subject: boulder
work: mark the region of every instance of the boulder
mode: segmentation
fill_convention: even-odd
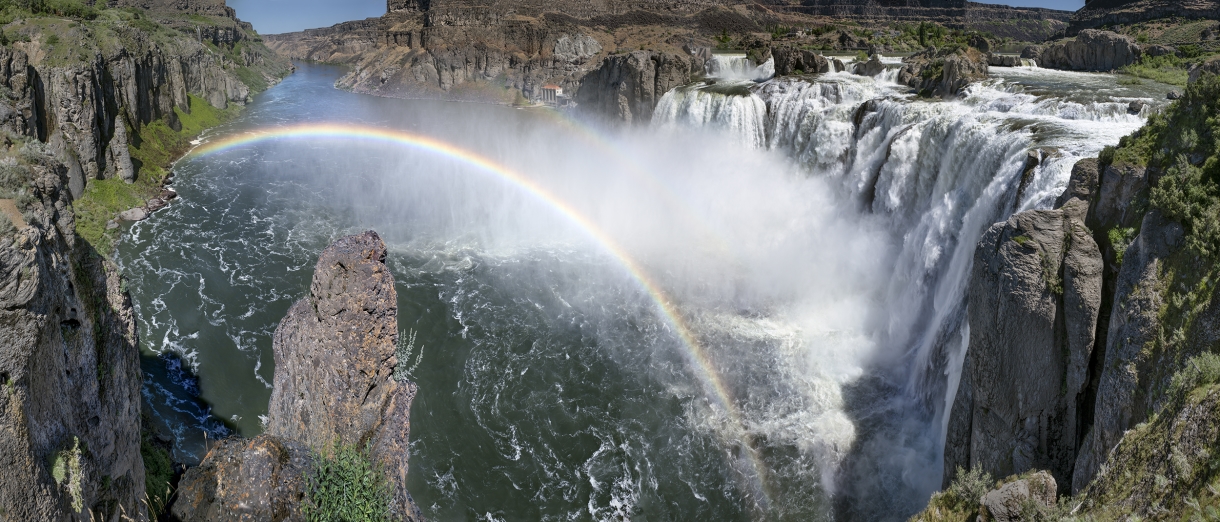
[[[879,54],[873,54],[868,61],[856,63],[853,70],[854,74],[865,76],[876,76],[880,74],[885,70],[885,66],[881,60]]]
[[[1135,100],[1128,103],[1128,113],[1133,115],[1137,115],[1141,113],[1147,104],[1143,101]]]
[[[985,520],[992,520],[998,522],[1021,522],[1028,521],[1028,505],[1032,502],[1042,507],[1052,507],[1057,501],[1057,487],[1055,479],[1046,471],[1040,471],[1008,483],[984,495],[981,502],[986,514]]]
[[[839,58],[834,58],[830,61],[834,72],[838,73],[846,71],[846,66]]]
[[[1101,303],[1104,267],[1101,252],[1084,222],[1098,183],[1096,161],[1077,163],[1069,185],[1052,210],[1025,211],[989,228],[977,245],[967,298],[970,342],[951,416],[946,448],[945,465],[946,486],[958,468],[980,468],[994,476],[1006,476],[1034,469],[1047,469],[1062,485],[1070,484],[1078,442],[1079,408],[1085,392]]]
[[[1062,40],[1045,47],[1041,53],[1038,62],[1041,67],[1066,70],[1091,71],[1111,71],[1137,62],[1142,55],[1141,47],[1130,37],[1107,31],[1085,29],[1074,40]]]
[[[958,95],[960,91],[972,82],[984,80],[988,77],[988,56],[972,48],[947,48],[938,50],[932,46],[926,50],[912,55],[904,59],[904,66],[898,76],[898,81],[913,88],[923,96],[936,96],[944,98]]]
[[[1178,50],[1172,46],[1158,45],[1149,45],[1142,48],[1143,53],[1149,56],[1154,57],[1174,55],[1175,56],[1179,54]]]
[[[990,42],[984,37],[977,34],[972,34],[968,40],[968,45],[973,48],[977,49],[981,52],[990,54],[991,48]]]
[[[1016,67],[1022,65],[1022,60],[1019,56],[1013,55],[1006,55],[990,54],[988,57],[988,62],[990,66],[1009,67]]]
[[[1169,100],[1173,101],[1181,99],[1183,95],[1178,91],[1172,91],[1172,90],[1167,93],[1166,98]]]
[[[1200,64],[1197,64],[1191,67],[1189,71],[1189,82],[1193,83],[1197,81],[1205,74],[1220,74],[1220,58],[1212,58]]]
[[[189,469],[183,476],[170,512],[179,521],[218,522],[235,520],[284,521],[305,521],[299,507],[306,495],[306,478],[311,469],[310,452],[300,444],[264,434],[248,440],[236,437],[223,440],[210,448],[200,465]]]
[[[1042,46],[1032,45],[1024,47],[1020,55],[1021,59],[1028,59],[1037,60],[1041,58]]]
[[[121,212],[119,215],[119,219],[127,221],[141,221],[147,218],[148,212],[143,208],[134,208]]]
[[[825,73],[831,71],[831,63],[823,56],[812,51],[791,46],[772,47],[771,56],[774,61],[776,75],[789,75],[799,73]]]

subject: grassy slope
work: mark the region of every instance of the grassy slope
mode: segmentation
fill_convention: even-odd
[[[108,253],[112,251],[119,229],[106,230],[106,223],[120,212],[131,208],[143,206],[146,201],[158,195],[170,165],[190,148],[190,142],[208,128],[232,119],[242,110],[239,105],[223,110],[215,109],[204,100],[190,95],[190,114],[175,108],[183,130],[175,131],[163,121],[156,121],[139,130],[129,129],[133,144],[129,147],[134,164],[139,165],[136,183],[128,184],[117,178],[90,181],[83,196],[74,202],[78,235],[92,244],[99,252]]]
[[[0,43],[36,45],[43,55],[42,64],[48,66],[73,66],[91,62],[99,55],[110,55],[120,48],[138,53],[151,46],[167,49],[189,49],[194,44],[193,28],[197,26],[237,27],[235,22],[225,18],[158,13],[156,18],[175,28],[154,21],[151,16],[138,9],[112,9],[86,10],[78,18],[64,18],[53,13],[33,13],[17,9],[0,0],[0,23],[6,23],[0,33]],[[135,184],[127,184],[118,179],[90,180],[83,196],[74,202],[78,235],[93,245],[98,252],[109,255],[119,234],[118,229],[106,230],[106,223],[123,210],[140,206],[158,194],[171,163],[188,150],[190,141],[208,128],[232,119],[240,110],[240,106],[218,111],[200,98],[190,96],[189,113],[175,108],[182,130],[174,131],[166,121],[156,121],[138,128],[127,127],[132,158],[137,170]],[[205,43],[207,50],[228,58],[230,71],[255,93],[269,88],[271,79],[287,74],[289,65],[263,46],[257,33],[248,35],[231,48]],[[243,55],[262,55],[259,65],[247,66]]]
[[[1176,47],[1184,56],[1180,57],[1171,55],[1155,57],[1145,56],[1140,62],[1123,68],[1122,72],[1131,75],[1173,85],[1183,86],[1187,84],[1189,66],[1220,55],[1220,39],[1205,40],[1203,35],[1209,31],[1220,33],[1220,22],[1209,20],[1156,20],[1127,26],[1107,28],[1134,37],[1142,45],[1162,45]]]

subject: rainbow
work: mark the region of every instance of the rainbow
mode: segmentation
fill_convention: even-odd
[[[725,384],[716,371],[712,361],[681,314],[659,284],[612,238],[577,210],[534,181],[510,168],[470,151],[430,137],[389,129],[365,126],[334,124],[304,124],[243,133],[202,143],[188,153],[187,157],[199,157],[260,143],[288,139],[325,139],[356,140],[410,148],[456,160],[507,182],[547,205],[573,223],[617,260],[653,301],[661,315],[681,341],[686,359],[708,394],[709,401],[733,421],[727,430],[733,432],[720,434],[730,443],[739,443],[749,469],[742,472],[749,478],[756,499],[764,511],[771,501],[765,479],[766,469],[755,450],[753,438],[748,432]]]

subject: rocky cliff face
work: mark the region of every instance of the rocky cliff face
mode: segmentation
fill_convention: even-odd
[[[33,141],[20,153],[10,146],[0,163],[7,184],[20,177],[30,198],[22,215],[7,215],[17,228],[0,236],[0,409],[0,459],[6,471],[0,474],[0,513],[10,520],[116,520],[121,515],[137,519],[147,519],[144,503],[145,477],[140,451],[140,388],[142,384],[133,311],[115,268],[75,236],[67,169]]]
[[[1137,62],[1143,54],[1141,48],[1132,38],[1111,32],[1091,30],[1082,30],[1075,39],[1062,40],[1046,46],[1037,58],[1038,64],[1043,67],[1068,70],[1093,71],[1111,71]]]
[[[734,0],[639,0],[617,3],[447,0],[441,1],[389,0],[387,16],[325,28],[267,37],[269,47],[291,58],[351,64],[354,69],[336,85],[358,92],[395,97],[436,97],[509,103],[540,99],[543,85],[553,84],[582,100],[593,101],[592,111],[607,117],[647,121],[637,109],[651,106],[660,94],[638,84],[651,74],[660,75],[662,84],[670,77],[696,77],[702,72],[697,63],[684,75],[677,64],[690,56],[683,49],[712,46],[717,38],[728,35],[747,41],[764,40],[758,49],[769,49],[768,28],[779,26],[823,25],[825,19],[809,17],[830,8],[839,19],[861,10],[882,13],[873,20],[939,20],[959,26],[978,22],[1026,20],[1041,26],[1043,18],[1066,19],[1067,13],[992,7],[964,2],[935,1],[890,3],[847,1],[827,3],[782,0],[768,3],[766,9]],[[832,65],[792,44],[776,62],[781,74],[828,71]],[[841,48],[861,48],[869,43],[850,31],[837,31],[819,41]],[[633,55],[645,50],[660,63],[652,67]]]
[[[1096,160],[1084,160],[1073,170],[1073,182],[1055,209],[1021,212],[987,230],[976,250],[968,297],[970,345],[950,419],[945,461],[946,485],[954,479],[954,470],[978,468],[1000,478],[1032,469],[1049,469],[1060,485],[1070,485],[1081,426],[1081,414],[1102,294],[1103,264],[1101,254],[1084,222],[1097,180]]]
[[[374,231],[339,239],[322,253],[316,266],[309,295],[296,303],[276,330],[273,345],[275,357],[274,389],[270,402],[266,434],[249,441],[233,439],[211,449],[200,466],[186,473],[172,512],[182,520],[229,520],[241,516],[259,520],[301,520],[300,506],[306,492],[300,478],[312,469],[309,451],[325,453],[336,443],[370,449],[369,457],[383,469],[394,489],[396,514],[409,519],[419,517],[406,489],[410,406],[417,388],[405,379],[395,379],[397,331],[397,297],[392,276],[385,264],[386,247]]]
[[[1220,379],[1220,299],[1214,290],[1220,234],[1210,220],[1220,207],[1213,180],[1203,176],[1218,164],[1215,140],[1199,141],[1191,137],[1212,132],[1205,122],[1219,113],[1220,78],[1204,71],[1191,83],[1182,99],[1096,160],[1080,161],[1055,210],[1024,212],[989,230],[977,249],[969,299],[971,343],[950,419],[945,455],[947,483],[958,468],[975,466],[998,476],[1035,469],[1049,469],[1062,489],[1071,489],[1079,515],[1103,520],[1188,514],[1220,501],[1214,471],[1217,425],[1215,388]]]
[[[649,121],[657,103],[664,94],[674,87],[690,83],[692,76],[702,74],[704,62],[694,56],[646,51],[637,51],[632,53],[608,56],[600,66],[585,77],[575,99],[579,104],[594,113],[605,115],[628,123]]]
[[[1213,0],[1093,0],[1085,3],[1084,7],[1072,15],[1067,35],[1075,35],[1085,29],[1099,28],[1105,26],[1130,25],[1146,21],[1176,17],[1190,19],[1198,18],[1211,19],[1220,19],[1220,2]]]
[[[129,146],[133,131],[158,121],[177,127],[177,110],[189,111],[189,93],[220,107],[245,102],[251,89],[239,79],[238,70],[268,58],[253,51],[241,54],[244,64],[199,42],[201,33],[183,34],[157,24],[136,23],[137,13],[106,10],[99,20],[74,20],[58,17],[20,18],[4,27],[12,42],[0,47],[0,190],[0,209],[4,210],[0,235],[0,355],[0,458],[0,518],[19,520],[147,519],[145,471],[141,456],[141,376],[133,311],[115,266],[78,234],[74,204],[94,179],[114,177],[133,182],[137,171]]]

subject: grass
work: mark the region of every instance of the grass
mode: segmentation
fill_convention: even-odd
[[[143,206],[145,202],[158,194],[172,162],[189,150],[191,141],[207,129],[232,119],[240,113],[240,105],[223,110],[216,109],[200,98],[190,94],[190,113],[174,108],[182,130],[174,131],[166,121],[155,121],[138,130],[129,129],[133,144],[129,148],[134,164],[138,166],[135,183],[128,184],[119,179],[90,180],[82,197],[74,202],[78,235],[93,245],[98,252],[108,255],[112,252],[119,229],[106,229],[106,224],[120,212],[132,208]]]
[[[173,470],[171,458],[167,450],[148,441],[146,437],[141,442],[140,451],[145,469],[145,488],[151,517],[155,518],[163,512],[168,503],[172,490]]]
[[[371,461],[368,448],[361,450],[355,446],[340,444],[337,440],[328,455],[315,455],[312,474],[307,479],[307,498],[303,506],[307,520],[312,522],[353,521],[388,521],[392,519],[391,514],[392,491],[381,469]]]

